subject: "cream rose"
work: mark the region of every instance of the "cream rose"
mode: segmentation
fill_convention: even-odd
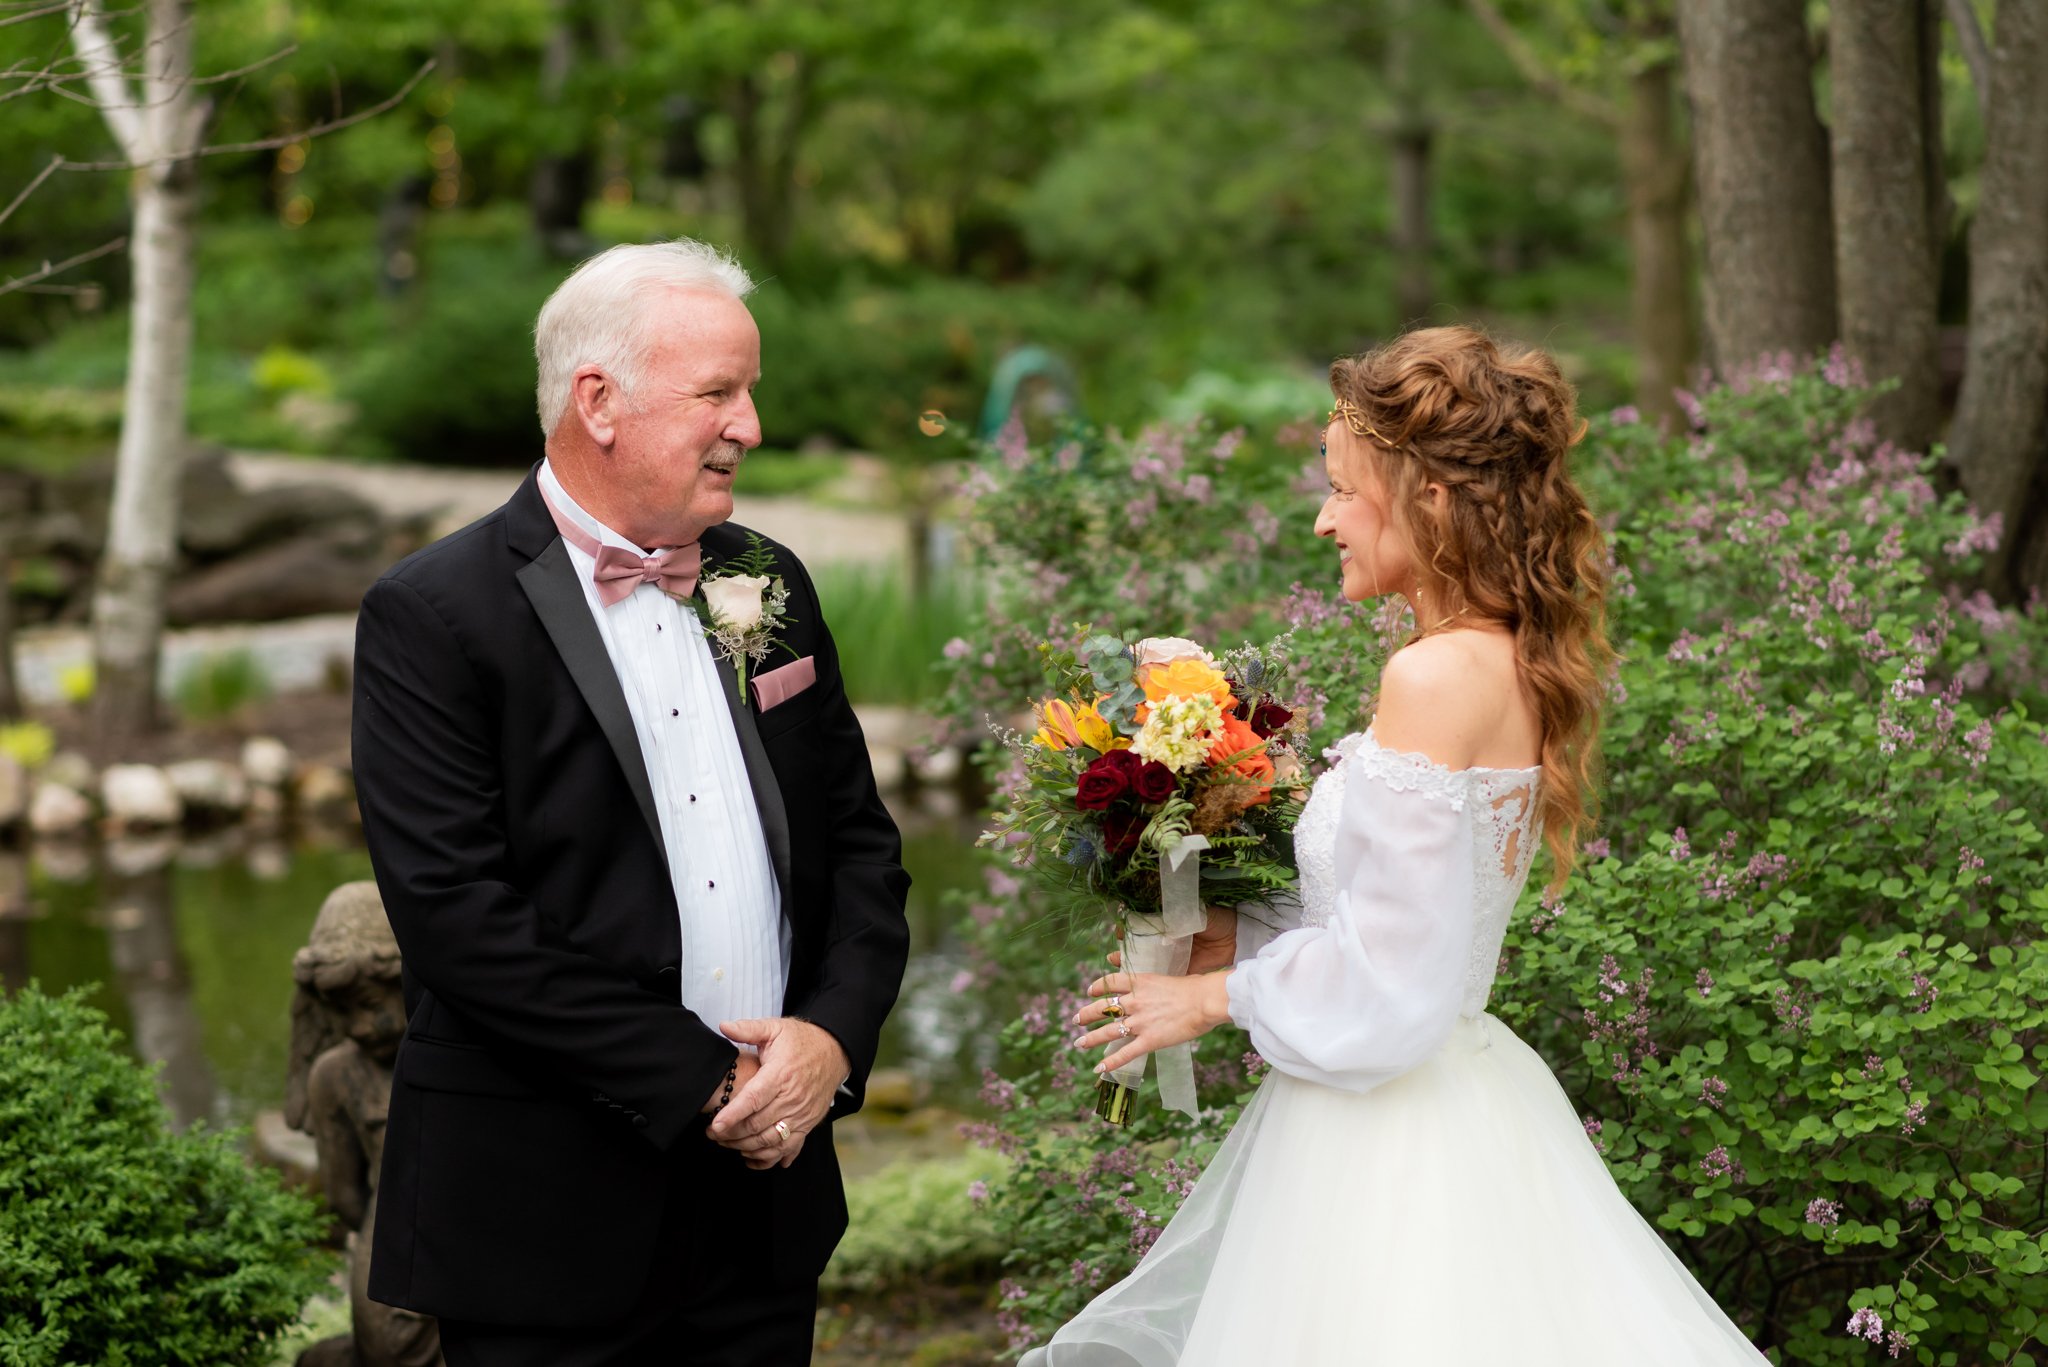
[[[1219,667],[1216,659],[1194,642],[1185,638],[1147,638],[1137,642],[1137,669],[1142,670],[1150,666],[1191,659],[1199,660],[1213,669]]]
[[[703,595],[719,627],[745,631],[750,630],[758,624],[763,614],[763,600],[770,583],[768,576],[735,575],[708,580],[702,584]]]

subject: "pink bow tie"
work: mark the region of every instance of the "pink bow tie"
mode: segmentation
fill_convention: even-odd
[[[697,543],[661,550],[650,556],[600,542],[581,529],[542,493],[543,499],[564,541],[596,559],[592,577],[601,605],[608,607],[627,597],[643,583],[653,583],[672,595],[686,598],[694,592],[701,568],[701,545]]]

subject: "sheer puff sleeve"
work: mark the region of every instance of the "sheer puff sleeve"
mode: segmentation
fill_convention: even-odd
[[[1227,985],[1231,1015],[1269,1065],[1293,1076],[1350,1091],[1365,1092],[1415,1067],[1446,1041],[1460,1011],[1475,925],[1475,842],[1467,809],[1467,776],[1367,742],[1350,756],[1334,845],[1335,895],[1328,923],[1288,930],[1231,972]]]

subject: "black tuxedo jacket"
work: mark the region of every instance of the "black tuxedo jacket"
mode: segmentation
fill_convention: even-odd
[[[627,1313],[651,1268],[664,1197],[673,1181],[732,1180],[731,1155],[709,1142],[700,1113],[736,1054],[715,1028],[679,1004],[680,928],[653,798],[624,695],[532,472],[505,507],[395,566],[366,593],[356,644],[353,756],[366,843],[404,962],[408,1029],[395,1066],[368,1289],[375,1300],[464,1321],[566,1327],[603,1324]],[[793,937],[784,1012],[824,1027],[845,1047],[853,1073],[832,1114],[856,1110],[905,966],[908,941],[899,835],[880,799],[812,582],[792,554],[772,546],[790,594],[781,640],[816,663],[816,683],[765,713],[739,702],[730,665],[720,670]],[[764,1183],[778,1277],[815,1278],[845,1228],[845,1204],[828,1123]],[[703,535],[706,569],[745,550],[745,530],[725,524]]]

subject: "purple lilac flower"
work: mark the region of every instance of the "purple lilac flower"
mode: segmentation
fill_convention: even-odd
[[[990,1191],[986,1181],[977,1179],[968,1186],[967,1193],[969,1199],[978,1206],[989,1199]]]
[[[1725,1146],[1717,1145],[1700,1160],[1698,1166],[1708,1177],[1716,1179],[1726,1177],[1735,1182],[1746,1182],[1746,1174],[1741,1164],[1731,1157]]]
[[[1671,838],[1670,855],[1676,861],[1683,862],[1691,857],[1689,838],[1685,827],[1681,826],[1674,829]]]
[[[1845,1327],[1845,1333],[1862,1337],[1873,1343],[1881,1342],[1883,1334],[1883,1321],[1881,1315],[1875,1310],[1867,1307],[1854,1312]]]
[[[1716,1110],[1722,1110],[1729,1085],[1718,1076],[1709,1076],[1703,1081],[1699,1099],[1704,1104]]]
[[[1604,1127],[1601,1121],[1590,1116],[1582,1118],[1582,1126],[1586,1135],[1594,1145],[1597,1152],[1603,1154],[1607,1153],[1607,1143],[1601,1136]]]
[[[1840,1218],[1840,1207],[1837,1202],[1824,1198],[1815,1198],[1806,1209],[1805,1219],[1808,1224],[1824,1227],[1832,1227],[1838,1225]]]
[[[1705,967],[1697,971],[1695,983],[1696,989],[1703,1000],[1709,997],[1716,981]]]

